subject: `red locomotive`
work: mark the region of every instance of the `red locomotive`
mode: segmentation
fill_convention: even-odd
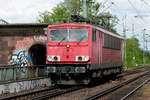
[[[47,41],[47,58],[46,63],[48,67],[47,70],[51,79],[53,82],[57,82],[57,84],[88,84],[92,78],[94,78],[101,77],[105,75],[109,75],[113,73],[121,73],[121,72],[123,68],[124,49],[123,44],[123,38],[120,36],[97,26],[92,25],[88,24],[84,24],[64,23],[66,24],[62,24],[50,25],[48,26]]]

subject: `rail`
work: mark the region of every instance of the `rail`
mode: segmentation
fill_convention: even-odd
[[[1,97],[0,100],[8,100],[12,99],[19,100],[44,100],[58,96],[64,94],[72,92],[78,90],[82,89],[84,87],[72,87],[64,89],[61,89],[56,86],[57,87],[52,87],[48,88],[35,91],[22,93],[20,94],[11,95],[9,96],[10,95],[3,97]]]
[[[36,97],[31,99],[32,100],[46,100],[54,97],[68,93],[79,90],[85,88],[83,87],[71,87],[73,88],[65,89],[61,89],[57,91],[55,91],[51,93],[49,93],[39,96]]]
[[[103,96],[116,90],[126,85],[127,84],[128,84],[146,75],[150,73],[150,71],[148,71],[144,73],[133,78],[123,82],[117,85],[107,89],[100,92],[85,99],[86,100],[94,100]]]
[[[149,78],[146,80],[136,88],[131,91],[126,95],[119,100],[125,100],[134,93],[147,83],[150,81],[150,78]]]
[[[35,94],[39,95],[39,94],[44,92],[45,94],[47,91],[51,91],[57,89],[59,87],[50,87],[48,88],[35,91],[27,92],[19,94],[12,95],[3,97],[0,98],[0,100],[4,100],[17,99],[23,98],[29,96],[29,97],[35,95]]]

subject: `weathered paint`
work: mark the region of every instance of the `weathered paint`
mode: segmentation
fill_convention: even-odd
[[[0,87],[0,94],[5,93],[10,93],[19,92],[24,90],[28,90],[41,87],[43,84],[46,84],[46,86],[51,86],[51,83],[50,78],[44,78],[46,79],[32,80],[28,81],[18,82],[6,84],[1,84]]]

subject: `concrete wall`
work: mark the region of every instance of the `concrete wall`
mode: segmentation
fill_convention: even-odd
[[[25,81],[12,83],[6,84],[0,84],[0,94],[6,93],[10,93],[19,92],[24,90],[28,90],[36,88],[39,88],[44,85],[45,86],[46,85],[47,86],[51,86],[51,83],[50,78],[46,78],[44,79],[35,80]]]

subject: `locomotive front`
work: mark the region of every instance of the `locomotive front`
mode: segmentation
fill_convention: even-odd
[[[90,63],[90,44],[89,35],[90,29],[89,27],[85,25],[71,24],[61,24],[59,25],[51,25],[48,27],[47,40],[47,58],[46,62],[47,66],[47,71],[53,83],[54,82],[56,84],[84,84],[88,83],[88,71]]]

